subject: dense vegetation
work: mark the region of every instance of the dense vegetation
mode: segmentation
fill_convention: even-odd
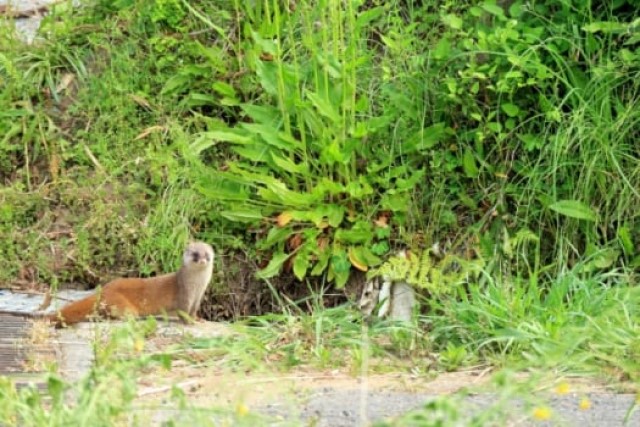
[[[437,352],[439,368],[452,369],[475,362],[498,366],[508,363],[603,373],[613,378],[638,382],[640,293],[637,288],[640,255],[640,47],[638,1],[591,2],[496,0],[472,1],[277,1],[95,0],[80,8],[58,7],[40,29],[46,38],[29,47],[18,42],[7,24],[0,38],[0,284],[99,283],[106,275],[152,274],[176,267],[176,248],[193,236],[213,243],[224,256],[216,281],[223,284],[234,267],[229,253],[246,252],[267,287],[274,276],[294,274],[296,286],[327,282],[341,289],[353,271],[375,267],[401,247],[424,249],[437,242],[448,252],[482,263],[482,273],[431,295],[415,333],[395,336],[404,352]],[[302,360],[308,353],[327,363],[352,343],[338,346],[312,340],[285,350],[286,360]],[[323,330],[312,317],[310,330]]]

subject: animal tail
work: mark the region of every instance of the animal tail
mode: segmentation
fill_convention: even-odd
[[[98,311],[98,295],[94,294],[80,300],[68,304],[55,314],[51,315],[52,319],[56,323],[56,327],[60,327],[77,323],[82,321]]]

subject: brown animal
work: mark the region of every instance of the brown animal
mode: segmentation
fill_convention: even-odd
[[[70,303],[54,314],[28,313],[4,310],[0,312],[28,317],[43,318],[55,322],[56,328],[80,322],[97,313],[108,317],[141,316],[164,314],[177,314],[185,320],[189,317],[195,319],[203,297],[212,275],[214,252],[210,245],[200,242],[189,243],[183,254],[183,265],[177,272],[149,278],[126,278],[116,279],[108,283],[94,294],[78,301]]]

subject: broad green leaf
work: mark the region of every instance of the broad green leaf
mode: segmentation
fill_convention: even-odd
[[[335,241],[351,244],[362,244],[370,242],[374,235],[372,226],[369,222],[363,221],[357,221],[351,229],[340,229],[336,230],[335,237]]]
[[[513,2],[509,8],[509,15],[513,18],[518,18],[523,14],[526,9],[526,6],[521,2]]]
[[[270,151],[269,147],[263,144],[254,144],[246,146],[236,146],[231,149],[243,158],[252,162],[266,162],[270,157]]]
[[[585,273],[590,273],[599,270],[605,270],[611,268],[618,259],[620,255],[620,251],[613,249],[609,248],[607,249],[601,250],[594,254],[592,258],[582,265],[578,266],[578,270]]]
[[[481,8],[485,10],[487,12],[495,16],[502,18],[504,18],[504,12],[502,8],[494,3],[492,3],[487,1],[481,5]]]
[[[512,71],[507,72],[504,74],[504,78],[509,79],[514,79],[519,80],[517,79],[522,79],[524,75],[521,71],[516,70],[512,70]],[[511,61],[512,57],[509,57],[510,62],[517,62],[521,60],[521,58],[519,57],[513,57],[516,58],[512,61]],[[515,64],[518,65],[520,64]]]
[[[210,138],[205,135],[200,134],[195,137],[194,141],[189,144],[188,154],[198,157],[203,151],[213,146],[218,142]],[[5,141],[0,141],[1,143]]]
[[[253,222],[264,219],[262,213],[257,209],[247,209],[242,209],[226,210],[219,212],[221,216],[233,221],[244,222]]]
[[[295,256],[293,264],[293,270],[294,274],[298,280],[303,280],[306,275],[309,265],[309,258],[307,250],[299,250]]]
[[[54,401],[59,402],[62,400],[65,387],[65,383],[56,375],[49,375],[47,381],[47,386],[49,394]]]
[[[385,241],[380,241],[382,242],[378,242],[371,246],[371,252],[376,255],[383,255],[389,252],[389,244]],[[375,264],[370,264],[373,265],[377,265],[377,263]]]
[[[266,267],[256,273],[256,278],[264,279],[273,277],[279,273],[285,261],[289,258],[290,254],[279,253],[274,255]]]
[[[502,130],[502,124],[498,122],[490,122],[486,124],[487,128],[496,133],[500,133]]]
[[[317,185],[313,188],[312,193],[320,200],[324,199],[327,194],[333,196],[341,194],[346,191],[344,185],[336,182],[324,176]]]
[[[591,33],[603,32],[604,33],[618,33],[627,31],[630,28],[630,24],[608,21],[599,21],[597,22],[593,22],[589,24],[582,27],[583,31]]]
[[[433,50],[433,54],[434,58],[442,60],[444,59],[448,59],[451,53],[451,41],[446,37],[442,37],[436,45],[435,49]]]
[[[341,150],[341,146],[337,140],[334,140],[323,148],[322,147],[320,160],[330,166],[336,164],[334,163],[347,164],[350,159],[347,153]]]
[[[374,191],[370,184],[366,181],[364,176],[361,176],[360,182],[356,181],[349,182],[346,187],[345,190],[350,196],[356,199],[361,199],[368,195],[372,195]]]
[[[255,122],[261,124],[271,126],[277,129],[277,125],[282,122],[282,115],[279,109],[273,106],[269,105],[242,104],[241,107],[244,112]]]
[[[351,264],[348,259],[346,251],[342,248],[336,247],[333,251],[331,258],[330,267],[329,273],[334,279],[338,288],[343,287],[348,279],[351,268]]]
[[[550,209],[560,214],[568,217],[590,221],[596,221],[597,217],[595,212],[589,207],[580,201],[574,200],[562,200],[554,203],[549,206]]]
[[[608,269],[616,262],[620,255],[620,251],[613,249],[606,249],[594,257],[594,264],[596,268],[603,269]]]
[[[355,24],[355,28],[358,30],[365,28],[370,24],[370,22],[380,17],[384,12],[384,7],[373,7],[371,8],[367,8],[363,11],[358,13]]]
[[[200,137],[204,138],[208,138],[215,141],[228,142],[238,144],[247,144],[253,142],[253,137],[240,130],[232,129],[227,129],[223,130],[214,130],[201,133]]]
[[[506,227],[505,226],[502,230],[503,239],[502,240],[502,251],[510,260],[513,256],[512,241],[509,235],[509,233]]]
[[[311,272],[311,276],[318,276],[324,273],[328,266],[331,256],[331,251],[326,247],[323,251],[319,251],[316,255],[318,258],[314,267]]]
[[[256,123],[242,123],[241,127],[252,134],[259,135],[264,142],[276,148],[291,152],[300,147],[299,146],[298,142],[285,134],[270,126]]]
[[[344,68],[343,64],[337,60],[332,54],[322,54],[320,53],[316,55],[318,62],[322,66],[322,70],[327,72],[329,76],[333,79],[338,79],[342,77],[342,73]]]
[[[481,8],[474,6],[469,8],[469,13],[473,16],[477,18],[479,18],[483,16],[484,14],[483,10]]]
[[[33,115],[33,111],[31,111],[27,109],[19,108],[21,109],[9,109],[5,111],[0,111],[0,117],[7,118],[9,118],[31,116]]]
[[[212,84],[212,89],[217,93],[222,96],[236,100],[237,95],[233,86],[225,82],[221,81],[218,81]]]
[[[261,48],[263,52],[273,55],[277,55],[277,46],[275,41],[262,38],[260,34],[255,31],[251,31],[251,35],[255,43]]]
[[[320,210],[316,209],[314,209],[307,212],[306,211],[306,216],[307,220],[313,223],[316,227],[320,228],[324,225],[326,226],[325,222],[325,218],[323,214]]]
[[[425,171],[424,169],[418,169],[413,172],[407,179],[399,178],[396,181],[396,187],[398,191],[409,191],[413,190],[418,186],[424,181]]]
[[[519,140],[523,142],[525,150],[530,152],[534,150],[539,149],[543,146],[544,142],[538,135],[530,134],[518,134],[517,136]]]
[[[403,154],[407,154],[416,151],[428,150],[435,146],[445,137],[446,129],[444,123],[440,122],[432,125],[417,132],[412,135],[402,143]]]
[[[326,217],[328,222],[330,226],[336,228],[342,223],[346,210],[343,206],[334,204],[325,204],[320,206],[320,210],[325,218]]]
[[[264,250],[270,248],[279,243],[286,241],[294,232],[292,229],[285,227],[272,227],[269,231],[266,238],[260,240],[257,244],[258,249]]]
[[[216,177],[217,179],[212,182],[203,182],[198,185],[198,190],[204,195],[211,200],[222,200],[226,202],[234,202],[232,201],[244,202],[249,199],[249,195],[243,184],[238,184],[240,183],[219,179],[222,177]]]
[[[327,128],[325,126],[323,121],[320,116],[316,113],[314,109],[310,108],[304,108],[299,114],[304,118],[304,122],[306,126],[312,134],[323,136],[327,132]],[[315,146],[324,146],[325,140],[321,137],[319,137],[318,141],[313,141]]]
[[[327,99],[312,91],[307,91],[306,94],[307,97],[312,103],[318,111],[322,115],[330,120],[334,123],[339,123],[341,120],[339,113]]]
[[[345,286],[348,281],[350,273],[349,269],[346,271],[335,271],[335,282],[337,289],[341,289]]]
[[[265,91],[269,94],[273,96],[278,96],[277,69],[274,64],[270,62],[256,61],[256,73],[258,76],[260,84]]]
[[[353,266],[359,270],[363,271],[367,271],[368,267],[377,265],[381,263],[381,259],[375,255],[365,246],[350,246],[348,252],[349,260]]]
[[[467,177],[475,178],[479,175],[479,171],[476,165],[475,158],[471,150],[467,148],[463,156],[463,168]]]
[[[232,181],[241,182],[254,185],[258,183],[271,186],[286,186],[283,182],[276,178],[267,174],[269,172],[262,173],[249,171],[243,168],[243,166],[234,162],[230,162],[228,165],[228,171],[224,172],[217,172],[217,176],[222,176]]]
[[[461,203],[465,206],[474,211],[478,209],[477,204],[473,198],[468,195],[465,191],[461,191],[458,193],[458,197]]]
[[[270,183],[266,183],[267,188],[259,188],[258,193],[264,200],[280,203],[285,206],[289,206],[295,208],[307,208],[312,205],[317,201],[313,194],[298,192],[290,190],[281,182],[276,183],[272,182]]]
[[[191,83],[191,77],[181,74],[179,74],[172,77],[167,80],[164,86],[161,90],[161,94],[170,94],[177,93],[181,91]]]
[[[368,266],[366,262],[361,255],[360,250],[363,246],[351,246],[348,250],[348,257],[350,262],[352,266],[361,271],[365,272],[368,270]]]
[[[299,221],[302,222],[307,221],[311,221],[311,217],[309,211],[295,210],[289,210],[291,211],[287,211],[291,216],[293,220]]]
[[[393,117],[390,115],[381,115],[383,116],[378,116],[370,118],[363,122],[358,123],[358,125],[362,124],[366,128],[366,132],[361,132],[368,135],[374,133],[379,130],[387,128],[392,121],[393,121]]]
[[[463,22],[461,18],[456,15],[452,14],[448,14],[442,17],[442,19],[443,23],[448,26],[454,29],[458,30],[462,28]]]
[[[189,107],[193,107],[209,105],[213,105],[218,106],[218,99],[215,97],[207,94],[197,93],[192,92],[187,95],[185,102]]]
[[[386,172],[385,170],[385,175],[389,178],[400,178],[407,174],[409,169],[409,167],[405,164],[397,166],[396,166],[389,168]]]
[[[510,103],[505,103],[507,104],[501,104],[501,109],[510,117],[517,117],[520,111],[519,107],[515,105]]]
[[[633,256],[635,252],[633,241],[628,226],[621,226],[617,231],[617,236],[624,251],[625,255],[629,256]]]
[[[404,212],[408,211],[410,203],[409,198],[409,193],[405,192],[397,193],[385,192],[382,196],[380,200],[380,205],[383,210],[389,210],[393,212]]]
[[[300,163],[296,164],[291,160],[289,158],[272,153],[271,158],[275,165],[279,168],[287,172],[294,174],[299,174],[305,176],[309,176],[309,171],[308,166],[304,163]]]

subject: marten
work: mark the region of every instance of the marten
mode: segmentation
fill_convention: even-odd
[[[80,300],[70,303],[55,313],[50,314],[40,313],[30,313],[0,309],[1,313],[46,319],[54,323],[57,328],[81,322],[94,315],[100,315],[116,318],[126,316],[135,317],[164,314],[176,314],[184,320],[195,319],[205,292],[212,275],[214,252],[211,246],[202,242],[193,242],[188,245],[183,254],[183,264],[177,272],[149,278],[119,278],[108,283],[95,293]]]

